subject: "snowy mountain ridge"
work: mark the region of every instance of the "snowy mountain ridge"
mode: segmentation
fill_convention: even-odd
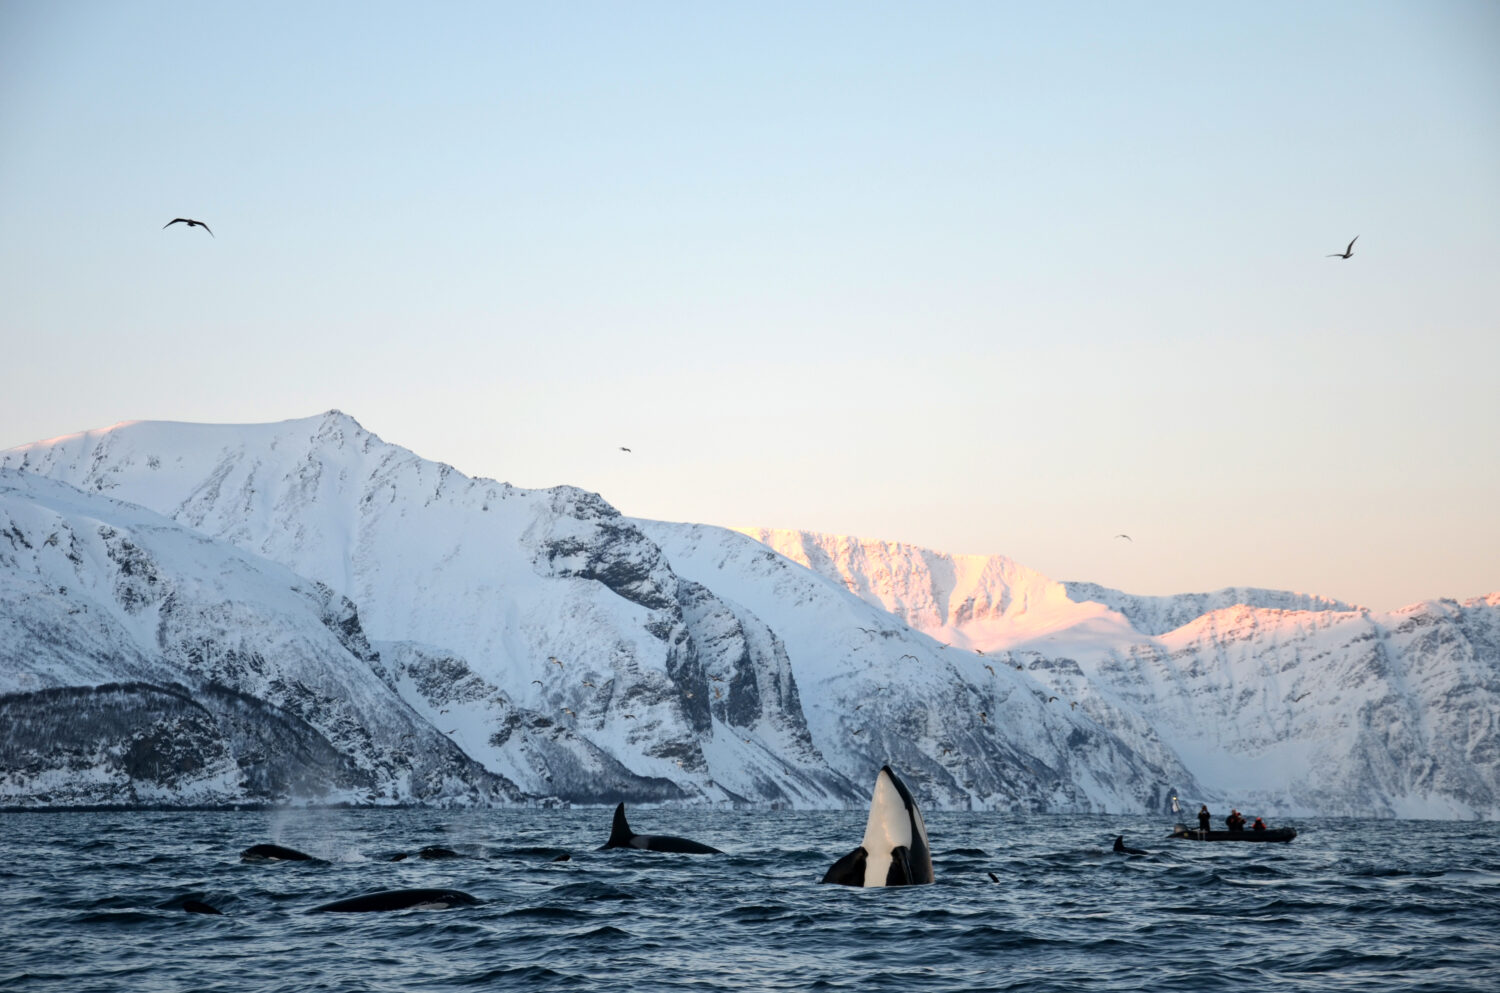
[[[1499,816],[1494,718],[1500,656],[1500,599],[1429,603],[1384,616],[1300,594],[1233,590],[1182,597],[1143,597],[1053,580],[1002,557],[957,556],[859,539],[625,519],[599,496],[567,486],[533,491],[468,476],[374,437],[349,416],[336,412],[263,426],[135,422],[0,452],[0,540],[18,529],[34,546],[41,512],[95,542],[95,519],[126,513],[124,501],[163,515],[131,532],[193,535],[199,552],[179,555],[180,536],[148,556],[162,581],[199,591],[198,642],[212,652],[233,639],[222,614],[248,610],[247,630],[262,630],[274,602],[263,581],[213,586],[199,576],[212,560],[263,562],[318,601],[321,628],[359,630],[330,669],[348,670],[345,694],[382,707],[378,722],[398,711],[474,766],[425,793],[390,777],[339,795],[442,802],[726,801],[824,807],[862,801],[871,766],[894,761],[931,806],[1075,810],[1162,810],[1169,793],[1293,813],[1381,812],[1406,816]],[[39,721],[57,709],[17,696],[140,682],[166,693],[209,686],[178,644],[193,639],[154,610],[133,612],[108,552],[85,559],[103,620],[80,629],[49,585],[79,586],[12,540],[14,556],[2,560],[6,617],[38,634],[0,641],[0,706],[32,706]],[[212,685],[275,707],[286,703],[242,666]],[[182,708],[180,695],[110,704],[156,714]],[[380,764],[340,738],[329,747],[356,765]],[[63,647],[29,660],[44,632],[56,629]],[[323,698],[307,712],[327,724],[338,707]],[[9,795],[37,796],[30,779]],[[289,653],[288,671],[314,664]]]

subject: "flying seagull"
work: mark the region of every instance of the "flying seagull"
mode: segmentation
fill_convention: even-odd
[[[1127,534],[1120,533],[1114,536],[1117,540],[1118,539],[1122,538],[1133,543],[1133,539]]]
[[[193,219],[179,217],[174,219],[163,226],[163,229],[177,223],[185,223],[190,227],[197,226],[201,226],[213,236],[212,231],[206,223]]]
[[[622,452],[630,453],[632,450],[631,448],[623,446],[618,446]]]
[[[1356,237],[1350,241],[1344,253],[1330,253],[1324,257],[1337,257],[1347,259],[1352,256],[1352,250],[1354,242],[1357,241],[1358,236],[1354,236]]]

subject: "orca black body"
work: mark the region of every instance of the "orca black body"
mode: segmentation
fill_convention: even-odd
[[[377,892],[334,902],[311,909],[310,913],[327,912],[384,912],[409,909],[446,909],[461,905],[475,905],[481,903],[479,899],[461,891],[449,889],[410,889]]]
[[[623,802],[618,805],[614,815],[610,838],[599,850],[615,848],[630,848],[653,851],[700,854],[723,854],[720,850],[698,842],[678,837],[659,835],[640,835],[632,832],[627,822]]]
[[[861,845],[833,865],[820,882],[854,886],[871,887],[928,884],[934,881],[930,847],[922,817],[909,791],[889,766],[883,766],[876,780],[866,831]]]
[[[1113,846],[1113,851],[1117,853],[1131,855],[1146,855],[1151,853],[1144,850],[1125,846],[1123,840],[1123,836],[1117,836]]]
[[[242,851],[240,856],[242,861],[252,862],[259,861],[320,861],[313,857],[298,851],[273,844],[257,844]]]
[[[161,909],[179,910],[188,913],[210,915],[222,915],[222,911],[198,898],[203,893],[196,896],[180,896],[156,905]]]
[[[450,859],[463,858],[464,856],[450,849],[439,846],[427,846],[415,853],[415,857],[427,860]],[[411,857],[409,853],[400,852],[390,856],[387,860],[393,862],[399,862]]]

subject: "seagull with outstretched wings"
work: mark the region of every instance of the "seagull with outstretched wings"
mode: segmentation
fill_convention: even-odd
[[[1357,235],[1351,240],[1343,253],[1330,253],[1324,257],[1337,257],[1347,259],[1352,256],[1352,249],[1359,236]]]
[[[213,233],[207,224],[204,222],[193,219],[178,217],[164,225],[163,229],[177,223],[185,223],[190,227],[197,226],[201,226],[213,237]]]

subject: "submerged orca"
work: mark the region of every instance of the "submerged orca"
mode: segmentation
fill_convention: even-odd
[[[427,846],[415,853],[415,857],[426,860],[455,859],[465,857],[455,851],[441,846]],[[396,862],[402,861],[410,857],[409,853],[400,852],[388,857],[387,861]]]
[[[333,902],[312,909],[308,913],[329,912],[379,912],[410,909],[446,909],[460,905],[475,905],[483,902],[471,895],[454,889],[409,889],[377,892]]]
[[[240,856],[242,861],[250,862],[263,861],[319,861],[313,857],[299,851],[273,844],[258,844],[250,847],[241,852]]]
[[[923,819],[909,791],[889,766],[883,766],[876,779],[865,835],[860,846],[836,862],[820,882],[869,887],[926,884],[934,881],[930,849]]]
[[[157,905],[161,909],[181,910],[187,913],[211,915],[223,915],[221,910],[193,896],[185,895],[173,898]]]
[[[701,854],[723,854],[720,850],[691,840],[672,836],[635,834],[627,824],[623,801],[615,809],[610,838],[599,850],[615,848],[631,848],[654,851]]]
[[[1123,836],[1117,836],[1114,842],[1113,851],[1117,853],[1131,855],[1146,855],[1150,853],[1140,849],[1125,846],[1123,840]]]

